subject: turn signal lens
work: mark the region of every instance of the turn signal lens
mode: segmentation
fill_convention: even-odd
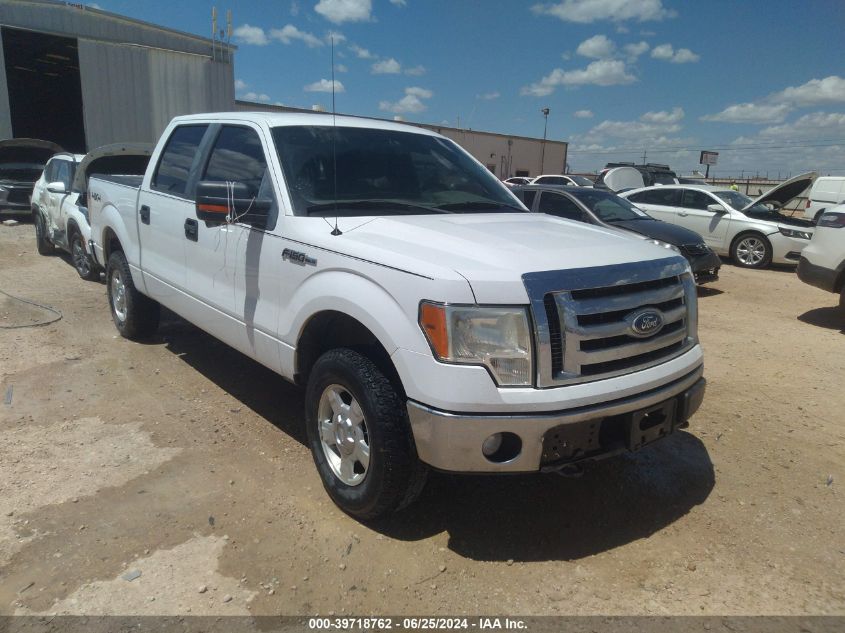
[[[445,306],[427,303],[421,304],[420,323],[425,333],[428,340],[436,354],[441,359],[446,359],[449,355],[448,335],[446,323]]]

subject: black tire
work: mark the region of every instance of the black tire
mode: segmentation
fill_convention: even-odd
[[[760,269],[768,267],[771,262],[772,256],[772,246],[768,239],[764,236],[758,233],[744,233],[737,236],[731,244],[730,253],[732,261],[738,266],[745,268]]]
[[[36,234],[36,244],[38,253],[42,255],[50,255],[54,253],[54,246],[47,236],[46,224],[42,213],[38,211],[34,211],[33,216]]]
[[[316,362],[309,376],[305,401],[308,440],[317,469],[327,493],[343,511],[361,520],[373,520],[390,514],[412,503],[422,491],[427,477],[428,469],[418,458],[410,429],[405,402],[391,382],[371,360],[353,350],[341,348],[324,353]],[[333,386],[339,386],[357,401],[362,413],[370,458],[361,482],[356,485],[348,485],[334,471],[328,460],[321,436],[319,413],[321,398]]]
[[[70,252],[74,267],[81,278],[88,281],[99,281],[100,269],[96,266],[87,252],[81,234],[78,229],[74,229],[71,233],[69,241]]]
[[[154,333],[158,327],[160,316],[160,307],[158,303],[137,291],[132,280],[131,272],[123,251],[115,251],[109,256],[106,275],[107,294],[112,317],[119,332],[123,337],[134,340],[144,338]],[[122,286],[122,297],[119,290]]]
[[[845,318],[845,286],[844,284],[840,291],[839,310],[842,317]]]

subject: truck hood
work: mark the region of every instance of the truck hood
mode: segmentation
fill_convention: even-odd
[[[468,280],[478,303],[527,303],[527,298],[521,275],[531,272],[591,267],[666,258],[666,250],[631,234],[565,220],[542,214],[509,213],[504,214],[466,214],[360,218],[343,218],[339,224],[343,233],[333,245],[335,250],[433,278],[453,277],[456,273]]]
[[[704,241],[700,235],[686,228],[656,219],[635,219],[637,220],[620,221],[608,223],[611,227],[619,227],[639,234],[649,238],[657,239],[676,246],[684,244],[699,244]]]

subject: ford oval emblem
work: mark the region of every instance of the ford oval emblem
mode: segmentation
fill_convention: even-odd
[[[663,314],[659,311],[654,309],[650,309],[633,314],[630,318],[630,328],[633,335],[642,338],[649,337],[657,334],[663,327],[664,323]]]

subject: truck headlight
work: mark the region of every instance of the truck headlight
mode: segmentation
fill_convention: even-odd
[[[676,246],[660,240],[656,239],[649,238],[645,238],[648,242],[675,252],[680,253],[680,249]]]
[[[443,362],[486,366],[499,386],[528,386],[532,384],[531,338],[527,310],[521,307],[490,307],[446,305],[423,301],[420,306],[419,323],[436,357]]]
[[[808,231],[803,231],[778,227],[779,232],[786,237],[803,239],[806,240],[810,240],[812,236],[812,233]]]

